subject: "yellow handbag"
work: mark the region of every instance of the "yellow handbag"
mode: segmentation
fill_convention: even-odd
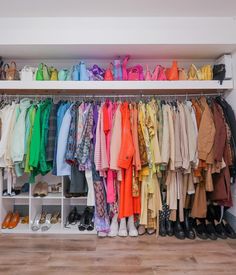
[[[193,64],[191,64],[191,65],[188,72],[188,80],[200,80],[202,79],[202,75],[201,70],[198,70],[196,66]]]
[[[183,69],[185,68],[178,68],[179,81],[180,80],[188,80],[188,76],[185,70]]]
[[[56,69],[53,67],[51,67],[50,70],[51,75],[50,80],[55,81],[59,80],[58,79],[58,73],[57,69]]]
[[[205,65],[201,67],[201,70],[202,80],[212,80],[213,78],[213,71],[212,66],[208,64],[209,65]]]

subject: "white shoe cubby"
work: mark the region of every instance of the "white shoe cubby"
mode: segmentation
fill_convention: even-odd
[[[67,218],[69,214],[73,207],[77,207],[80,214],[82,214],[83,210],[87,205],[87,197],[81,197],[65,198],[65,189],[66,191],[65,182],[66,182],[64,177],[60,177],[54,176],[50,173],[42,177],[41,175],[37,176],[34,184],[30,184],[30,188],[29,193],[21,193],[15,196],[3,196],[3,191],[6,187],[7,184],[5,179],[1,175],[0,190],[1,191],[0,198],[0,221],[2,226],[5,217],[9,211],[15,212],[18,211],[21,217],[29,215],[29,224],[22,224],[21,222],[13,229],[0,229],[0,233],[21,233],[44,234],[96,234],[96,230],[90,231],[78,231],[78,223],[74,225],[66,225]],[[31,228],[34,221],[36,215],[44,211],[48,213],[61,212],[61,222],[52,225],[50,229],[46,231],[42,231],[40,228],[38,231],[33,231]],[[62,193],[50,193],[45,197],[33,197],[34,186],[40,181],[44,181],[49,184],[56,184],[60,182],[62,183]],[[17,178],[16,185],[14,186],[22,186],[26,182],[28,182],[28,177],[26,174],[21,177]]]

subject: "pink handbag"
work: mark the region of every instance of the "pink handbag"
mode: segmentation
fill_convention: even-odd
[[[148,65],[146,65],[146,69],[145,80],[147,81],[151,81],[152,80],[152,76],[150,71]]]
[[[157,80],[163,81],[167,80],[167,78],[165,72],[165,68],[161,66],[159,66],[159,72]]]
[[[123,62],[122,67],[122,76],[123,80],[128,80],[128,79],[127,64],[130,57],[131,56],[126,56]]]
[[[142,66],[138,64],[139,65],[133,66],[135,67],[130,68],[127,70],[128,74],[128,80],[138,81],[139,80],[144,80],[143,72],[143,68]]]

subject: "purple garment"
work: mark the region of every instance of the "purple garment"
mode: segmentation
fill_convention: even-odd
[[[94,104],[93,109],[93,127],[92,131],[93,135],[93,145],[95,149],[96,139],[96,132],[98,120],[98,105],[96,104]]]

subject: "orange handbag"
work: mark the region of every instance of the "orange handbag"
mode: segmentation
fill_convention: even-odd
[[[178,71],[177,61],[173,61],[172,66],[171,68],[167,68],[165,72],[166,74],[167,80],[179,80]]]
[[[105,72],[104,79],[106,81],[110,81],[114,80],[113,74],[112,71],[112,66],[113,66],[111,62],[110,65],[106,70]]]

